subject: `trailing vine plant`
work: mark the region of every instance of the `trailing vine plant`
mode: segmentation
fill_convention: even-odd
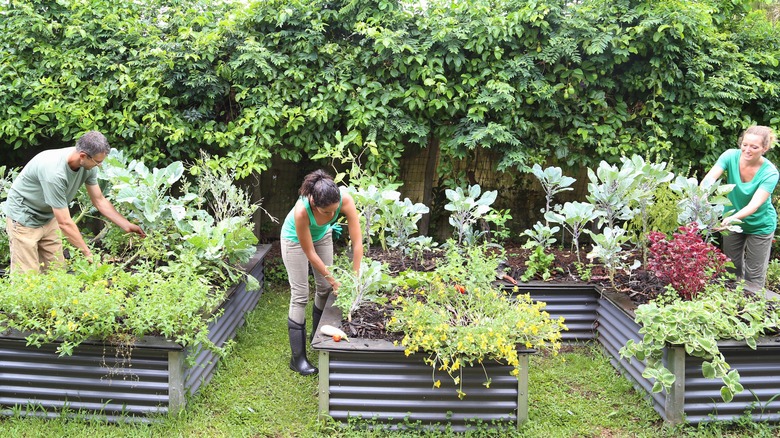
[[[620,350],[621,357],[627,359],[634,357],[647,363],[642,377],[655,380],[651,391],[656,392],[670,389],[676,378],[663,363],[664,351],[668,345],[684,346],[686,354],[704,359],[702,363],[702,374],[707,378],[718,378],[722,380],[721,396],[726,403],[743,390],[738,370],[730,368],[718,346],[718,342],[725,339],[743,341],[752,349],[756,349],[756,343],[759,337],[770,332],[776,332],[780,323],[780,316],[762,295],[745,294],[741,286],[734,288],[728,287],[722,282],[710,282],[698,296],[691,300],[683,300],[673,289],[668,295],[666,303],[661,299],[639,306],[635,313],[635,321],[641,325],[642,341],[629,340]]]

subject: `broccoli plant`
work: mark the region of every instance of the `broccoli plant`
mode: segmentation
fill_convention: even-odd
[[[602,215],[604,213],[597,210],[592,204],[580,202],[566,202],[558,212],[552,211],[548,211],[545,215],[545,219],[553,223],[561,224],[572,236],[572,245],[577,255],[578,263],[581,263],[579,248],[579,239],[586,225]]]
[[[554,196],[558,193],[565,191],[574,190],[570,186],[577,180],[563,175],[561,168],[557,167],[549,167],[543,170],[538,164],[534,164],[532,171],[539,181],[545,193],[545,207],[543,214],[551,211],[551,203]]]
[[[629,254],[623,249],[623,245],[629,241],[629,237],[623,228],[617,227],[607,227],[599,234],[586,230],[593,238],[594,244],[591,252],[586,255],[589,260],[599,259],[607,269],[610,282],[615,289],[615,276],[618,269],[625,270],[629,272],[640,266],[640,262],[636,259],[630,266],[625,261]]]
[[[466,191],[459,187],[454,190],[448,189],[445,192],[447,198],[450,202],[445,205],[445,209],[452,212],[449,219],[449,223],[454,227],[454,232],[457,237],[457,243],[460,245],[464,244],[473,245],[486,231],[475,230],[475,226],[480,219],[484,220],[487,214],[492,211],[491,204],[497,199],[497,191],[489,191],[482,193],[479,185],[468,186]]]
[[[680,210],[678,217],[678,224],[683,225],[694,223],[709,242],[713,239],[713,232],[720,227],[724,216],[725,207],[732,204],[726,195],[734,188],[734,184],[721,184],[719,180],[704,180],[700,185],[695,178],[687,178],[679,176],[669,186],[674,192],[680,194],[682,198],[679,204]],[[725,228],[732,232],[742,232],[741,228],[734,223]]]
[[[334,305],[342,310],[348,321],[352,321],[353,313],[368,302],[379,302],[382,298],[380,291],[390,284],[390,277],[384,273],[384,265],[378,261],[364,258],[361,263],[358,274],[350,268],[345,268],[337,265],[332,267],[336,278],[341,284]]]
[[[636,195],[635,191],[637,171],[633,166],[624,166],[620,169],[615,166],[602,161],[596,171],[588,168],[588,175],[589,179],[587,200],[604,214],[600,216],[599,227],[605,224],[612,228],[617,227],[617,220],[626,221],[634,217],[635,213],[631,206],[633,201],[632,197]]]
[[[387,189],[382,190],[372,185],[365,189],[361,187],[350,190],[361,217],[361,227],[363,234],[363,240],[366,247],[366,252],[369,253],[372,239],[372,233],[377,231],[381,228],[382,219],[379,213],[388,206],[400,199],[400,192],[395,190]]]
[[[638,240],[639,246],[642,252],[643,262],[647,264],[647,247],[645,239],[641,237],[647,235],[649,226],[649,208],[653,204],[656,190],[659,186],[672,180],[674,174],[666,170],[666,163],[650,163],[646,162],[639,155],[635,155],[630,158],[622,158],[624,168],[633,169],[636,180],[634,186],[634,193],[630,198],[635,204],[638,211],[641,222],[641,235]]]
[[[404,259],[409,251],[409,242],[413,234],[417,232],[417,224],[424,214],[429,213],[429,208],[421,203],[414,203],[406,197],[403,201],[395,201],[389,204],[383,205],[381,215],[384,228],[383,232],[389,247],[400,251],[402,256],[402,265],[405,269],[405,263]]]

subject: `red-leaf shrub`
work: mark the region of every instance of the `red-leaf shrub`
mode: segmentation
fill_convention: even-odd
[[[703,290],[708,281],[725,271],[726,264],[729,260],[719,249],[710,243],[704,241],[698,232],[698,228],[693,225],[679,227],[679,231],[672,236],[671,240],[667,240],[666,235],[659,232],[652,232],[648,235],[651,245],[649,249],[651,257],[648,261],[648,268],[654,272],[661,280],[666,281],[685,299],[690,300]]]

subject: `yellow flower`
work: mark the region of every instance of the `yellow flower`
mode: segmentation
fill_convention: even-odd
[[[439,388],[441,386],[441,382],[442,381],[438,380],[434,382],[434,386],[435,388]]]
[[[73,304],[75,305],[79,304],[79,303],[78,299],[74,298],[72,301]]]

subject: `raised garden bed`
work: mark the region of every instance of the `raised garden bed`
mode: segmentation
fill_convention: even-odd
[[[612,358],[611,362],[622,374],[634,382],[637,388],[651,396],[654,408],[665,421],[672,423],[688,422],[694,424],[711,421],[730,421],[742,417],[748,411],[754,421],[780,422],[780,342],[780,338],[774,337],[761,339],[755,351],[742,342],[722,341],[718,344],[728,363],[740,373],[744,391],[736,395],[732,401],[727,403],[721,399],[720,390],[722,383],[719,379],[707,379],[702,376],[702,359],[688,356],[682,346],[668,346],[665,353],[665,364],[676,377],[675,383],[669,392],[651,393],[653,382],[641,376],[645,364],[636,360],[620,359],[619,350],[629,339],[639,340],[643,337],[639,332],[640,326],[634,321],[633,312],[634,305],[623,295],[605,292],[599,301],[598,320],[598,339]]]
[[[740,342],[722,341],[718,344],[728,363],[739,371],[745,390],[728,403],[722,400],[720,390],[722,383],[719,379],[705,379],[702,374],[702,359],[687,355],[683,346],[667,346],[664,363],[677,378],[670,392],[652,393],[653,381],[642,376],[645,366],[644,361],[621,359],[619,351],[629,339],[641,341],[640,326],[634,320],[634,311],[638,305],[626,295],[605,291],[598,285],[570,283],[536,282],[504,287],[510,291],[529,294],[533,300],[547,302],[545,310],[554,318],[563,316],[569,331],[562,334],[565,342],[597,341],[603,345],[614,367],[635,384],[636,389],[647,395],[663,420],[672,424],[736,420],[748,412],[754,421],[780,422],[780,337],[767,337],[759,341],[757,351]],[[317,336],[313,344],[320,356],[320,412],[344,423],[350,417],[372,418],[385,422],[399,422],[404,420],[443,421],[467,418],[469,406],[487,410],[495,409],[490,403],[496,402],[495,411],[488,414],[510,421],[521,421],[527,417],[527,398],[517,401],[518,415],[503,413],[511,398],[528,393],[527,382],[515,388],[514,378],[499,370],[490,373],[493,380],[492,390],[506,383],[507,400],[493,395],[472,405],[468,403],[478,400],[482,374],[478,372],[476,387],[465,400],[459,400],[453,391],[431,388],[431,368],[413,355],[405,358],[402,348],[387,341],[355,339],[352,343],[334,342],[325,336]],[[321,323],[340,326],[341,312],[329,307]],[[423,401],[433,401],[435,396],[446,398],[435,402],[442,409],[434,413],[422,409]],[[497,377],[509,377],[507,382],[499,383]],[[458,423],[459,430],[465,429],[465,423]]]
[[[40,348],[26,345],[23,333],[7,331],[0,335],[0,413],[7,415],[17,414],[53,417],[62,414],[66,409],[69,414],[77,413],[110,421],[149,421],[148,415],[175,413],[185,408],[187,397],[195,394],[213,377],[219,357],[208,350],[185,348],[164,337],[145,337],[133,345],[128,356],[124,349],[102,342],[90,342],[80,345],[71,356],[60,356],[55,352],[57,344],[46,344]],[[222,305],[224,313],[209,326],[209,339],[218,346],[222,346],[236,334],[238,328],[243,325],[245,315],[256,306],[262,292],[264,283],[264,259],[271,245],[260,245],[251,260],[245,264],[245,269],[260,282],[260,290],[248,292],[242,282],[226,292],[228,297]]]
[[[422,354],[404,355],[404,348],[389,341],[354,338],[349,342],[334,342],[331,338],[318,333],[311,345],[319,354],[319,413],[344,424],[351,418],[361,418],[374,421],[383,427],[394,429],[419,422],[423,427],[440,428],[446,424],[452,431],[464,431],[477,422],[498,423],[517,425],[528,418],[528,357],[533,351],[520,351],[521,375],[517,378],[509,374],[513,367],[496,364],[486,364],[485,368],[492,381],[489,389],[484,386],[485,376],[481,367],[465,369],[463,375],[465,398],[460,400],[446,373],[439,373],[443,382],[440,388],[433,388],[434,377],[432,367],[424,363]],[[340,325],[342,318],[341,311],[332,305],[332,295],[322,316],[320,324]]]
[[[517,287],[505,284],[504,288],[511,293],[529,294],[534,301],[541,301],[547,304],[545,309],[553,319],[563,317],[568,330],[562,332],[562,342],[582,342],[596,339],[596,329],[597,313],[599,305],[600,291],[591,284],[530,282],[517,284]]]

